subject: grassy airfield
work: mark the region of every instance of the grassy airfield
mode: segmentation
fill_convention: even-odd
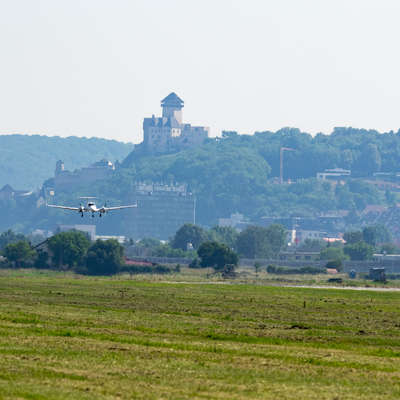
[[[85,278],[57,273],[0,271],[0,399],[256,399],[400,399],[400,292],[376,292],[323,289],[284,288],[270,286],[147,282],[143,280],[107,278]]]

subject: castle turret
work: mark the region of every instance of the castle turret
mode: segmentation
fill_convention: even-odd
[[[174,117],[179,124],[182,124],[182,109],[184,105],[184,101],[177,96],[174,92],[172,92],[166,97],[161,101],[162,113],[162,117],[170,118]]]
[[[57,176],[62,172],[64,171],[64,165],[63,161],[59,160],[58,160],[56,164],[55,175],[56,176]]]

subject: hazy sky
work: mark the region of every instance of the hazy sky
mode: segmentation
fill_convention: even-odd
[[[193,124],[210,126],[214,136],[222,130],[236,130],[242,133],[252,133],[257,130],[276,130],[285,126],[293,126],[312,133],[331,131],[334,126],[348,126],[390,130],[400,129],[400,0],[102,0],[0,0],[0,133],[35,133],[64,136],[94,136],[137,142],[142,140],[142,117],[160,114],[160,100],[173,90],[185,101],[184,120]]]

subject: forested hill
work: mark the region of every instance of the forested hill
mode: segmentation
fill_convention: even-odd
[[[83,167],[104,158],[113,161],[124,159],[133,148],[133,144],[127,144],[116,141],[97,138],[87,138],[69,137],[65,138],[34,135],[0,135],[0,188],[7,183],[16,189],[33,189],[42,185],[43,181],[54,175],[55,164],[57,160],[64,160],[66,170],[72,170]]]
[[[367,204],[381,204],[392,203],[397,200],[389,194],[385,197],[365,181],[375,172],[396,172],[400,170],[400,134],[392,132],[380,133],[376,131],[347,128],[337,128],[329,135],[319,134],[312,136],[297,129],[287,128],[274,132],[258,132],[253,135],[239,135],[234,132],[225,132],[224,137],[216,139],[210,139],[203,146],[178,153],[154,157],[134,157],[134,153],[130,155],[129,160],[104,189],[111,195],[117,193],[122,198],[130,188],[130,182],[137,180],[148,180],[167,182],[186,182],[197,195],[199,220],[205,224],[215,223],[217,218],[229,216],[233,212],[238,211],[251,217],[258,218],[264,215],[289,215],[293,214],[310,215],[319,212],[342,209],[362,211]],[[332,168],[344,168],[352,171],[352,177],[346,185],[337,187],[315,180],[317,172]],[[279,156],[281,146],[293,149],[284,153],[284,179],[298,182],[291,185],[275,185],[271,179],[279,176]]]
[[[400,130],[396,133],[392,131],[384,133],[372,130],[345,128],[335,128],[333,132],[328,135],[320,133],[314,136],[294,128],[284,128],[274,133],[269,131],[257,132],[253,135],[239,135],[235,132],[223,132],[223,138],[215,139],[209,139],[209,143],[203,148],[210,150],[210,157],[214,156],[212,151],[222,147],[234,151],[238,149],[246,149],[253,152],[265,160],[271,168],[270,176],[279,176],[279,155],[281,146],[295,150],[284,153],[284,171],[285,179],[294,179],[315,177],[316,173],[331,168],[338,168],[351,169],[353,177],[362,177],[369,176],[376,172],[395,172],[400,170]],[[133,166],[137,161],[132,153],[122,164],[127,167]],[[196,153],[196,150],[189,150],[185,152],[190,157],[191,152]]]

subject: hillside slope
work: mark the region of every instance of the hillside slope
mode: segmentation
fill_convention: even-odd
[[[400,158],[400,134],[392,132],[380,133],[376,131],[347,128],[337,128],[329,135],[320,134],[313,136],[293,128],[285,128],[275,132],[259,132],[252,135],[240,135],[234,132],[226,132],[222,138],[210,139],[202,146],[177,153],[158,156],[145,156],[134,151],[123,162],[123,166],[102,189],[109,198],[117,193],[120,198],[128,198],[131,181],[186,182],[197,197],[196,216],[199,222],[205,225],[215,224],[219,218],[225,218],[236,212],[243,214],[256,221],[265,216],[296,216],[311,217],[325,212],[342,210],[362,212],[367,205],[393,205],[397,200],[397,193],[379,190],[374,181],[373,173],[384,172],[395,184]],[[351,176],[342,186],[316,180],[317,173],[331,168],[343,168],[351,170]],[[294,150],[285,152],[283,178],[292,184],[276,185],[280,166],[280,150],[283,146]]]
[[[97,138],[86,138],[70,137],[66,138],[35,135],[0,135],[0,188],[7,183],[17,189],[33,189],[40,186],[43,182],[54,174],[56,160],[64,160],[66,170],[72,170],[86,166],[103,158],[113,161],[122,160],[134,148],[132,143],[127,144],[116,141]]]

